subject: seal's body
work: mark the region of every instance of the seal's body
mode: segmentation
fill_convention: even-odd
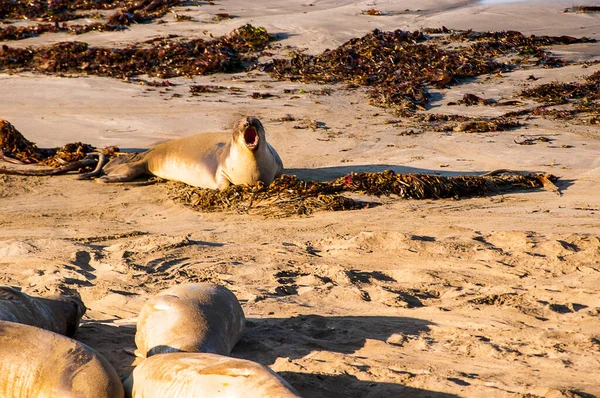
[[[126,396],[136,398],[169,398],[216,397],[271,398],[291,398],[300,396],[288,383],[275,373],[266,367],[250,361],[213,354],[201,353],[170,353],[156,355],[142,361],[124,383]]]
[[[269,184],[283,173],[283,164],[275,149],[267,142],[264,128],[257,118],[247,117],[237,122],[232,133],[204,133],[165,142],[154,147],[129,159],[118,157],[110,161],[104,168],[105,176],[97,180],[101,182],[123,182],[130,181],[144,174],[151,174],[161,178],[182,182],[197,187],[223,190],[230,185],[251,184],[260,181]]]
[[[58,334],[35,327],[6,321],[0,321],[0,397],[11,398],[26,397],[63,398],[89,397],[100,398],[122,398],[124,394],[122,385],[117,374],[110,364],[99,354],[84,344]]]
[[[86,309],[83,303],[79,297],[70,295],[65,295],[45,297],[33,297],[14,288],[6,286],[0,286],[0,320],[14,322],[34,326],[71,337],[75,334],[79,325],[79,322]]]
[[[142,358],[151,356],[155,354],[171,352],[204,352],[229,355],[233,347],[242,337],[245,325],[245,319],[243,311],[235,295],[225,287],[214,284],[204,283],[202,284],[182,284],[161,292],[149,299],[143,306],[138,319],[135,340],[137,348],[136,355]]]

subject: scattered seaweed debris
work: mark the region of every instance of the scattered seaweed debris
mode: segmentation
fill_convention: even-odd
[[[50,156],[47,150],[38,148],[34,143],[26,139],[10,122],[0,119],[0,150],[2,151],[2,155],[19,161],[26,164],[37,163]]]
[[[524,62],[551,67],[561,67],[567,62],[551,55],[542,47],[554,44],[569,44],[594,41],[593,39],[564,36],[527,36],[515,31],[495,32],[450,31],[443,28],[430,37],[422,31],[402,31],[384,32],[377,29],[360,38],[354,38],[333,50],[327,50],[315,56],[297,52],[288,59],[275,59],[269,63],[262,65],[263,69],[278,79],[307,82],[334,83],[342,82],[358,86],[370,87],[370,102],[377,106],[393,108],[401,116],[409,116],[420,110],[425,110],[429,100],[427,87],[443,88],[455,83],[458,79],[511,70]],[[513,64],[502,63],[496,58],[513,54]]]
[[[370,9],[361,11],[360,15],[378,16],[382,16],[387,14],[379,10],[375,9]]]
[[[516,144],[521,145],[533,145],[537,143],[538,142],[548,143],[552,141],[552,139],[542,136],[538,136],[540,137],[536,137],[526,138],[522,141],[513,140]]]
[[[497,103],[495,102],[498,102],[493,99],[483,98],[471,93],[465,93],[462,99],[456,102],[459,104],[465,104],[466,106],[481,105],[493,105]]]
[[[67,144],[59,148],[38,148],[36,144],[26,139],[10,122],[0,119],[0,157],[9,162],[23,164],[38,164],[56,168],[72,162],[76,162],[84,159],[89,154],[95,152],[101,152],[105,155],[111,156],[118,152],[118,148],[114,147],[110,147],[100,150],[88,144],[84,144],[80,142]]]
[[[587,103],[600,100],[600,70],[591,75],[585,77],[583,83],[577,82],[564,83],[562,82],[554,82],[543,84],[533,88],[521,91],[521,96],[534,99],[549,105],[556,105],[565,104],[577,100],[581,102]]]
[[[197,188],[180,183],[170,182],[167,186],[171,198],[177,202],[186,204],[196,210],[210,212],[227,210],[278,217],[297,215],[307,215],[316,210],[353,210],[369,207],[370,203],[358,201],[342,195],[345,193],[354,193],[373,196],[387,196],[394,195],[402,199],[435,199],[480,196],[511,190],[543,187],[550,181],[556,181],[556,176],[539,174],[504,173],[505,169],[489,175],[478,176],[466,175],[453,177],[419,174],[398,174],[389,170],[383,172],[363,173],[351,173],[330,182],[304,181],[289,175],[283,175],[267,186],[260,182],[255,184],[232,186],[222,191]]]
[[[563,11],[566,13],[571,12],[583,13],[587,13],[600,12],[600,6],[574,6],[572,7],[567,8]]]
[[[600,71],[598,71],[584,78],[582,82],[553,82],[540,85],[530,89],[524,90],[519,94],[523,97],[545,103],[541,106],[538,106],[530,110],[530,115],[544,117],[552,119],[567,120],[574,120],[581,123],[593,125],[600,124]]]
[[[420,113],[415,115],[411,118],[411,122],[418,127],[431,131],[442,132],[447,132],[452,131],[456,132],[475,133],[506,131],[512,130],[522,126],[515,116],[508,117],[503,116],[487,118],[448,114],[424,113]]]
[[[226,89],[228,88],[224,86],[214,85],[191,85],[190,84],[189,89],[193,96],[194,95],[199,95],[203,93],[213,93],[221,91]]]
[[[0,70],[32,71],[44,73],[97,75],[122,78],[128,78],[143,74],[163,78],[198,75],[220,72],[230,72],[243,69],[243,62],[255,62],[257,58],[256,51],[262,50],[270,40],[270,36],[265,29],[247,24],[237,29],[228,35],[209,41],[198,39],[187,41],[176,41],[169,38],[164,38],[119,49],[91,46],[83,42],[64,42],[42,47],[15,48],[3,45],[0,51]]]
[[[11,25],[6,28],[0,28],[0,40],[18,40],[46,33],[66,32],[74,34],[80,34],[92,31],[109,31],[122,30],[132,24],[147,23],[163,16],[173,7],[180,4],[182,0],[165,0],[113,1],[59,0],[61,1],[0,1],[0,18],[7,18],[37,20],[54,22],[54,24],[39,24],[32,26],[18,27]],[[90,24],[66,24],[67,21],[93,16],[100,17],[99,10],[118,9],[107,18],[106,22],[94,22]],[[92,10],[97,12],[92,15],[82,14],[81,10]]]

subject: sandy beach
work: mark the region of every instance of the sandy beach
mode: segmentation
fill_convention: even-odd
[[[348,89],[344,83],[324,84],[278,79],[259,69],[242,72],[170,78],[168,88],[100,76],[71,76],[8,71],[0,72],[0,116],[40,147],[55,147],[78,140],[102,148],[113,144],[126,151],[141,151],[158,142],[203,132],[230,130],[235,121],[250,114],[261,120],[288,173],[309,180],[329,180],[355,171],[440,174],[448,176],[506,169],[554,174],[561,194],[543,189],[513,191],[483,197],[430,200],[403,200],[393,197],[372,198],[377,205],[353,211],[316,211],[311,214],[276,217],[233,211],[199,212],[171,199],[167,183],[139,186],[74,180],[71,176],[37,177],[0,176],[0,284],[22,287],[28,294],[40,294],[58,284],[78,290],[88,309],[76,338],[102,353],[123,377],[132,371],[136,315],[145,301],[157,292],[178,283],[210,281],[224,285],[236,294],[248,320],[246,333],[231,355],[268,365],[306,397],[600,397],[600,129],[597,124],[533,115],[519,117],[520,128],[490,132],[436,131],[426,123],[416,124],[368,101],[366,87]],[[600,38],[600,13],[563,12],[574,5],[571,1],[531,1],[491,4],[468,1],[350,1],[346,0],[274,1],[217,0],[177,6],[159,22],[133,25],[128,30],[82,34],[52,33],[0,44],[21,48],[78,40],[94,46],[121,47],[174,33],[185,39],[220,37],[247,23],[262,27],[278,38],[259,60],[287,56],[296,48],[312,56],[372,32],[432,28],[483,31],[516,30],[524,34]],[[536,101],[519,97],[520,91],[553,82],[575,82],[600,71],[600,42],[550,46],[548,50],[572,63],[558,69],[526,64],[512,71],[479,76],[447,87],[428,87],[430,101],[423,113],[492,117],[534,106]],[[469,106],[457,103],[468,93],[498,101],[519,100],[511,106]],[[198,95],[190,94],[190,85],[216,85],[236,88]],[[216,13],[228,13],[232,18],[214,22]],[[518,143],[536,137],[547,137],[522,146]],[[192,20],[176,21],[177,14],[189,16]]]

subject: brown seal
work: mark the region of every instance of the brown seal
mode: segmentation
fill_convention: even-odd
[[[279,398],[286,398],[299,397],[299,393],[277,374],[266,367],[251,361],[214,354],[202,353],[170,353],[156,355],[142,361],[124,383],[126,396],[136,398],[177,398],[210,397]]]
[[[267,142],[264,128],[259,120],[253,117],[247,117],[237,121],[232,133],[202,133],[165,142],[130,158],[118,157],[111,160],[104,168],[106,176],[96,179],[101,182],[127,182],[145,174],[151,174],[165,179],[183,182],[192,186],[223,190],[231,184],[251,184],[260,181],[269,184],[283,173],[283,164],[275,149]]]
[[[135,340],[137,348],[136,355],[142,358],[161,353],[185,351],[190,352],[206,352],[226,355],[230,354],[233,347],[242,337],[245,325],[245,319],[243,311],[235,295],[225,287],[214,284],[204,283],[200,284],[182,284],[163,291],[148,300],[141,309],[138,319]]]
[[[80,298],[74,295],[54,295],[47,297],[33,297],[12,287],[6,286],[0,286],[0,320],[14,322],[34,326],[71,337],[76,333],[81,318],[85,312],[86,308]]]
[[[84,344],[64,336],[32,326],[4,321],[0,321],[0,397],[29,397],[62,398],[90,397],[99,398],[113,398],[124,397],[123,387],[115,370],[102,356]]]

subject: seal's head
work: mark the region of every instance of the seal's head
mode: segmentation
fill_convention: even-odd
[[[234,141],[238,142],[246,146],[249,150],[254,151],[258,149],[262,140],[265,140],[265,132],[261,122],[257,118],[249,116],[238,121],[234,128],[233,137]]]

